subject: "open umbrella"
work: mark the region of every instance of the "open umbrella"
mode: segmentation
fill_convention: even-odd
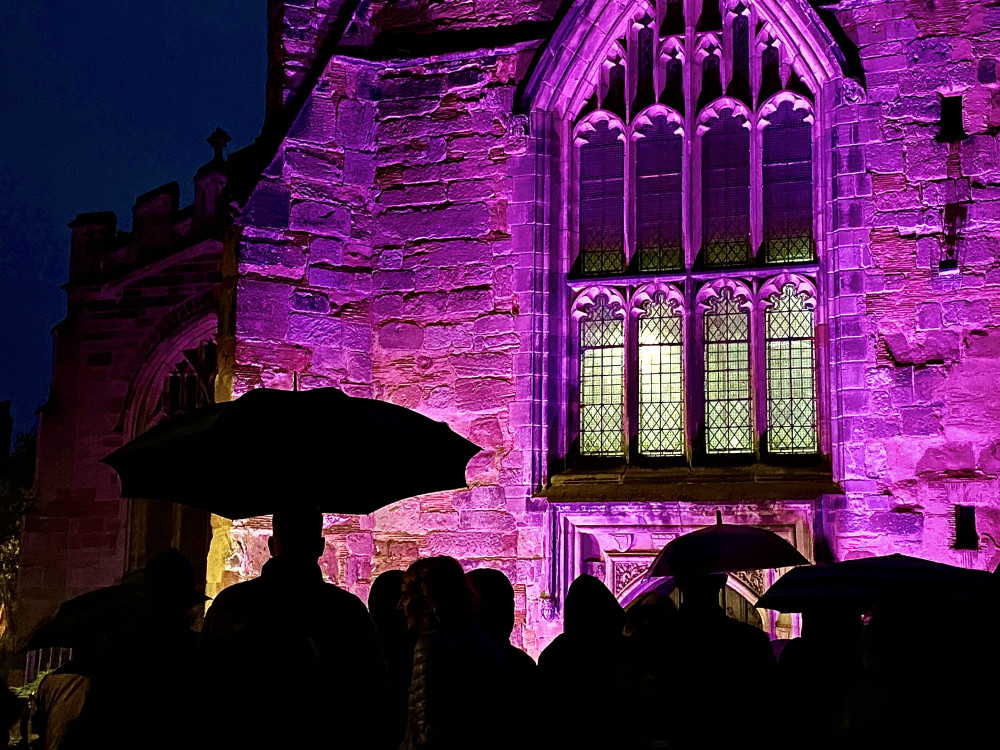
[[[124,496],[169,500],[234,519],[273,513],[279,503],[293,497],[314,500],[323,512],[367,514],[393,501],[420,494],[465,486],[465,465],[481,448],[453,432],[447,425],[400,406],[377,400],[351,397],[332,387],[303,391],[253,390],[233,401],[202,408],[163,422],[103,459],[119,473]]]
[[[71,648],[94,647],[111,631],[139,613],[143,605],[142,587],[137,582],[116,584],[91,591],[63,602],[52,617],[42,622],[31,634],[20,650],[24,652],[47,648]]]
[[[651,567],[648,575],[652,577],[718,573],[792,566],[808,564],[808,560],[791,544],[773,532],[756,527],[724,524],[720,523],[678,537],[669,542],[658,554]]]
[[[968,569],[900,554],[891,554],[791,570],[775,582],[758,601],[756,606],[783,612],[800,612],[823,607],[838,607],[853,608],[863,611],[878,601],[889,590],[907,587],[919,587],[939,595],[946,594],[964,596],[985,593],[993,584],[993,576],[989,572]]]

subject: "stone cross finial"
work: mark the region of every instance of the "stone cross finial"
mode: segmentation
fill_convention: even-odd
[[[222,153],[225,146],[232,140],[226,131],[219,127],[205,140],[214,150],[214,161],[222,161],[223,157]]]

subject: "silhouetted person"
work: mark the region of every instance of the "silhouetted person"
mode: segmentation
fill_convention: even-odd
[[[64,740],[72,725],[82,713],[90,687],[90,679],[88,675],[92,668],[92,658],[85,657],[85,649],[75,645],[72,659],[44,676],[39,684],[30,721],[31,731],[39,737],[33,745],[40,750],[57,750],[64,747]]]
[[[672,682],[674,674],[669,652],[670,629],[677,614],[677,607],[667,594],[651,590],[632,601],[626,609],[626,639],[623,663],[623,691],[636,716],[654,716],[663,711],[663,707],[669,705],[675,687]],[[635,722],[631,728],[637,748],[655,746],[655,741],[668,740],[673,733],[672,722]]]
[[[498,647],[475,623],[477,605],[476,596],[459,563],[451,557],[442,556],[418,560],[405,572],[403,602],[409,628],[418,634],[414,658],[413,676],[410,689],[407,731],[402,750],[459,750],[499,748],[501,722],[509,721],[498,702],[497,692],[501,678],[501,656]]]
[[[722,707],[738,703],[746,694],[747,680],[752,681],[755,693],[770,695],[774,685],[776,663],[768,637],[762,630],[729,617],[719,603],[728,576],[723,574],[679,576],[674,579],[681,593],[681,603],[671,628],[669,651],[674,677],[670,710],[675,730],[674,747],[724,746],[730,743],[742,744],[746,739],[747,728],[738,712],[726,711]],[[767,727],[757,724],[753,731],[765,732]]]
[[[385,720],[387,724],[387,745],[395,750],[405,736],[407,717],[409,689],[413,671],[413,657],[416,634],[409,631],[401,604],[403,585],[403,570],[390,570],[379,575],[372,584],[368,599],[369,610],[374,623],[388,669],[388,690],[386,702]]]
[[[258,578],[233,585],[220,592],[206,615],[202,634],[215,677],[212,700],[217,704],[218,729],[207,736],[235,747],[268,748],[312,747],[321,740],[329,747],[378,747],[383,741],[384,726],[375,720],[384,698],[386,670],[371,618],[360,598],[324,581],[318,562],[326,544],[322,534],[322,515],[314,504],[290,503],[274,514],[268,547],[272,557],[264,565]]]
[[[849,606],[813,607],[802,615],[802,636],[786,643],[777,663],[779,684],[789,689],[782,711],[785,717],[783,727],[792,736],[801,738],[804,743],[814,748],[835,748],[856,746],[849,737],[853,730],[850,713],[855,703],[863,678],[861,612]]]
[[[487,568],[481,568],[469,572],[467,575],[479,597],[480,605],[479,625],[491,637],[501,650],[503,671],[510,680],[532,682],[537,676],[537,664],[528,654],[512,645],[510,639],[514,629],[515,609],[514,589],[510,581],[504,573],[498,570]]]
[[[143,569],[141,609],[135,617],[122,623],[101,645],[93,665],[83,670],[89,673],[90,687],[78,719],[66,725],[63,747],[72,748],[174,748],[188,743],[192,735],[198,731],[199,705],[191,686],[197,673],[197,636],[191,628],[193,608],[206,600],[195,588],[193,567],[180,551],[170,548],[151,558]]]
[[[543,691],[553,699],[553,720],[548,744],[556,747],[589,748],[624,747],[626,743],[616,730],[615,721],[618,716],[616,700],[621,697],[619,686],[621,682],[625,640],[623,633],[625,618],[624,610],[614,596],[600,580],[588,575],[580,575],[570,586],[564,603],[564,632],[555,638],[539,655],[539,672],[545,683]],[[603,695],[601,702],[593,699],[595,694]]]
[[[480,604],[478,623],[499,648],[501,653],[502,679],[500,697],[504,713],[512,718],[501,726],[503,738],[502,747],[534,747],[538,733],[537,724],[539,717],[536,712],[523,710],[524,697],[536,694],[538,686],[538,669],[534,660],[526,653],[510,643],[515,621],[515,599],[513,586],[505,574],[499,570],[488,568],[480,568],[469,572],[467,577],[478,595]]]

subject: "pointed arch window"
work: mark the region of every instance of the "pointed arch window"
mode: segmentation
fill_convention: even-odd
[[[605,293],[597,293],[592,301],[584,300],[579,304],[580,376],[580,436],[581,454],[595,456],[620,456],[623,450],[625,334],[622,304]]]
[[[817,195],[819,80],[796,50],[794,36],[753,0],[634,0],[634,12],[621,16],[612,39],[586,72],[569,108],[572,127],[570,207],[568,284],[575,324],[570,344],[574,361],[567,449],[588,456],[642,458],[682,462],[750,460],[823,453],[821,375],[816,366],[822,216]]]

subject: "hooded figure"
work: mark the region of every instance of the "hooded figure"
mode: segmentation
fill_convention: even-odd
[[[556,699],[555,715],[561,716],[550,729],[549,745],[558,747],[591,748],[628,746],[628,741],[616,734],[613,718],[619,713],[610,701],[593,701],[593,695],[611,696],[611,700],[620,695],[621,669],[625,639],[623,633],[625,613],[615,597],[601,581],[589,575],[581,575],[570,586],[564,603],[564,630],[539,656],[539,671],[544,682],[543,693]]]

